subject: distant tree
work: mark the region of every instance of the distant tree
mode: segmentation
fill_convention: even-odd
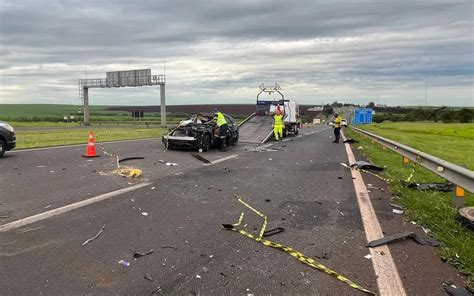
[[[367,106],[369,108],[373,108],[371,109],[375,108],[375,103],[373,102],[369,102]]]
[[[327,104],[323,106],[322,114],[328,116],[332,115],[334,111],[333,107],[328,104]]]
[[[474,116],[474,112],[470,109],[464,108],[458,111],[457,112],[457,117],[460,123],[468,123],[472,121]]]

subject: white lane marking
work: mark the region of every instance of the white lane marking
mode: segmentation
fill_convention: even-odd
[[[282,140],[282,142],[286,142],[291,140],[289,139],[286,139]]]
[[[218,163],[231,159],[238,157],[240,155],[232,155],[225,157],[212,161],[211,160],[211,164],[215,164]]]
[[[45,219],[65,213],[75,209],[77,209],[109,198],[147,186],[151,184],[150,182],[144,182],[131,186],[107,193],[78,202],[71,204],[55,209],[38,214],[18,220],[2,225],[0,225],[0,232],[4,232],[37,222]]]
[[[48,147],[39,148],[23,149],[9,151],[8,153],[16,153],[32,151],[46,150],[53,149],[70,148],[74,147],[87,146],[88,144],[86,143],[84,144],[77,144],[60,146]],[[103,144],[110,143],[121,143],[139,141],[158,140],[162,138],[144,138],[142,139],[134,139],[126,140],[114,141],[96,142],[96,144],[103,143]]]
[[[296,136],[296,138],[301,138],[302,136],[303,135],[300,135]]]
[[[375,248],[369,248],[372,256],[372,262],[377,278],[377,284],[379,291],[379,295],[407,295],[392,257],[389,249],[387,245],[383,245]],[[356,170],[351,170],[354,186],[367,240],[369,242],[378,239],[383,238],[383,233],[366,188],[360,172]],[[349,163],[355,163],[355,158],[349,144],[346,142],[345,146],[348,157]],[[343,140],[345,140],[345,136],[343,134]]]

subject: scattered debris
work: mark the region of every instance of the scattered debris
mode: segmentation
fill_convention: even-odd
[[[142,212],[141,214],[144,216],[148,216],[150,214],[147,212]]]
[[[369,170],[378,171],[382,171],[385,169],[368,162],[364,161],[356,161],[355,163],[350,165],[350,167],[355,167],[358,169]]]
[[[196,276],[197,279],[201,279],[201,277],[198,273]]]
[[[363,256],[367,259],[371,259],[373,257],[371,256],[373,255],[369,254],[365,256]]]
[[[273,159],[271,158],[267,159],[270,161]]]
[[[165,164],[168,166],[176,166],[179,164],[175,163],[166,162]]]
[[[157,187],[152,186],[154,187],[151,187],[151,190],[153,190]]]
[[[211,164],[213,163],[209,160],[205,158],[201,155],[197,153],[191,153],[192,156],[203,162],[207,164]]]
[[[433,247],[437,247],[441,244],[439,242],[432,238],[426,237],[423,238],[418,236],[418,235],[413,232],[404,232],[402,233],[389,236],[384,236],[386,237],[376,240],[374,240],[365,245],[367,246],[365,247],[371,247],[371,248],[386,244],[403,239],[408,238],[410,238],[420,245],[429,245]]]
[[[474,230],[474,207],[465,207],[458,210],[458,219],[468,228],[472,230]]]
[[[160,247],[163,249],[168,249],[166,248],[177,250],[178,248],[174,246],[167,245],[165,246]]]
[[[124,167],[126,166],[122,167],[113,172],[119,175],[124,177],[135,178],[139,177],[143,172],[142,170],[130,167]]]
[[[402,215],[404,212],[404,210],[394,209],[392,209],[392,211],[393,213]]]
[[[343,140],[343,143],[350,143],[350,144],[354,143],[358,143],[360,142],[356,140],[351,138],[347,138],[344,142]]]
[[[344,178],[339,176],[338,179],[342,179]]]
[[[470,296],[474,295],[474,293],[464,288],[460,288],[452,284],[444,283],[443,282],[443,286],[446,291],[449,295],[456,296]]]
[[[134,252],[133,257],[135,258],[139,258],[153,253],[154,252],[153,249],[151,249],[148,251],[143,253],[135,251]]]
[[[0,213],[0,219],[4,219],[12,217],[11,216],[11,212],[3,212],[5,213]]]
[[[413,221],[411,221],[409,222],[413,225],[417,225],[417,222]]]
[[[404,206],[392,203],[390,203],[390,206],[394,208],[399,210],[403,210],[405,209]]]
[[[100,229],[97,234],[83,242],[82,245],[83,246],[84,246],[96,239],[100,236],[105,229],[106,228],[106,224],[104,224]]]
[[[42,208],[47,209],[51,207],[53,205],[48,205]]]
[[[225,168],[224,166],[223,171],[227,173],[231,171],[226,167]]]
[[[422,226],[423,227],[421,227],[423,231],[427,234],[431,232],[432,231],[428,228],[426,228]]]
[[[279,233],[281,233],[285,231],[285,229],[281,227],[278,227],[270,230],[268,230],[263,233],[263,237],[269,237]]]
[[[151,275],[152,274],[146,273],[144,277],[144,279],[148,280],[149,281],[153,282],[154,280]]]
[[[345,163],[340,163],[341,165],[345,167],[350,169],[351,167]]]
[[[158,286],[158,287],[153,290],[150,295],[151,296],[155,296],[160,295],[162,291],[161,287]]]
[[[121,260],[119,261],[118,262],[118,263],[126,267],[129,267],[130,266],[130,262],[129,262],[125,260]]]
[[[270,202],[272,200],[268,199],[265,199],[265,202]]]
[[[44,168],[46,166],[40,165],[35,167],[39,168]]]
[[[410,183],[406,186],[411,189],[422,190],[422,191],[427,190],[432,190],[444,192],[452,192],[454,187],[455,186],[451,183],[447,182],[448,183],[438,183],[434,182],[436,183]]]
[[[131,160],[134,160],[145,159],[145,157],[130,157],[126,158],[118,160],[119,163]]]
[[[364,148],[362,146],[358,146],[357,148],[358,150],[362,150]]]

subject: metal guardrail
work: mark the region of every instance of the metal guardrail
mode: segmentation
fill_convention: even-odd
[[[461,187],[474,194],[474,171],[465,168],[451,163],[416,149],[382,137],[377,135],[352,126],[349,127],[355,131],[367,137],[403,156],[421,165],[432,172],[456,185]]]

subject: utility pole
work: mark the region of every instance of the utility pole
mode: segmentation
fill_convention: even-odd
[[[427,87],[428,89],[427,82],[427,75],[425,78],[425,107],[427,107]]]

